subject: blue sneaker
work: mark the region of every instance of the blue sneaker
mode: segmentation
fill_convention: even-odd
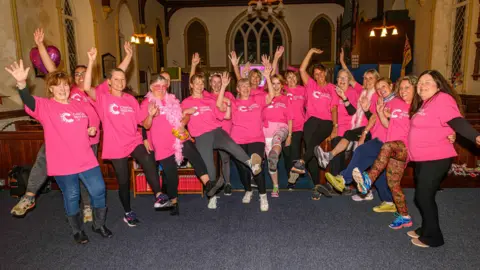
[[[156,200],[154,204],[154,208],[163,208],[171,206],[171,203],[169,197],[165,194],[161,193],[163,194],[159,194],[156,198]]]
[[[371,187],[372,183],[371,179],[369,177],[367,172],[360,173],[360,171],[358,168],[354,168],[353,172],[352,170],[352,175],[354,179],[357,184],[357,189],[358,189],[360,193],[364,195],[367,194]]]
[[[413,224],[411,217],[404,217],[398,213],[393,214],[396,216],[395,220],[388,226],[392,229],[397,230],[406,227],[411,227]]]
[[[127,223],[128,226],[133,227],[137,226],[138,222],[139,224],[140,222],[137,218],[135,213],[132,210],[131,212],[125,213],[124,218],[124,222]]]

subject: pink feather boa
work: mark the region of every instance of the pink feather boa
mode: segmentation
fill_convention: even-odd
[[[154,101],[158,107],[163,107],[167,121],[177,130],[181,125],[181,121],[183,117],[181,108],[179,100],[172,94],[166,94],[163,100],[166,104],[164,106],[161,99],[155,97],[150,91],[145,97],[150,102]],[[179,166],[183,160],[182,147],[183,149],[183,143],[180,139],[176,138],[174,143],[172,147],[174,148],[175,152],[175,160]]]

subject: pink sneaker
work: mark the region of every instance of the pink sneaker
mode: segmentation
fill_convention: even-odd
[[[271,197],[278,198],[279,196],[279,189],[278,187],[274,187],[271,194]]]
[[[371,191],[369,191],[366,195],[358,194],[352,196],[352,200],[359,202],[362,201],[370,201],[374,199],[374,197]]]

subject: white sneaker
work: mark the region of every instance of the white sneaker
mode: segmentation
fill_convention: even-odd
[[[370,201],[374,199],[373,193],[370,190],[366,195],[358,194],[352,196],[352,200],[359,202],[360,201]]]
[[[269,210],[269,206],[267,196],[267,194],[260,194],[260,210],[263,212],[265,212]]]
[[[217,198],[218,197],[214,196],[209,199],[208,208],[211,209],[216,209],[217,207]]]
[[[253,192],[251,191],[246,191],[244,196],[242,200],[242,204],[243,203],[247,204],[250,203],[253,195]]]

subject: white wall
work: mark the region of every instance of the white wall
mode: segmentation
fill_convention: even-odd
[[[227,63],[226,36],[229,28],[234,19],[240,14],[246,10],[245,6],[240,7],[193,8],[181,9],[174,14],[170,21],[170,37],[167,48],[168,62],[168,66],[178,66],[185,67],[185,59],[184,30],[189,21],[195,18],[202,20],[207,26],[209,37],[209,59],[211,67],[225,67]],[[310,25],[315,18],[322,13],[326,14],[332,21],[336,29],[336,19],[343,11],[343,7],[335,4],[308,4],[304,5],[286,5],[284,19],[288,26],[292,35],[291,60],[291,64],[296,65],[300,64],[308,49],[309,45],[309,29]],[[175,61],[178,65],[174,65]]]

